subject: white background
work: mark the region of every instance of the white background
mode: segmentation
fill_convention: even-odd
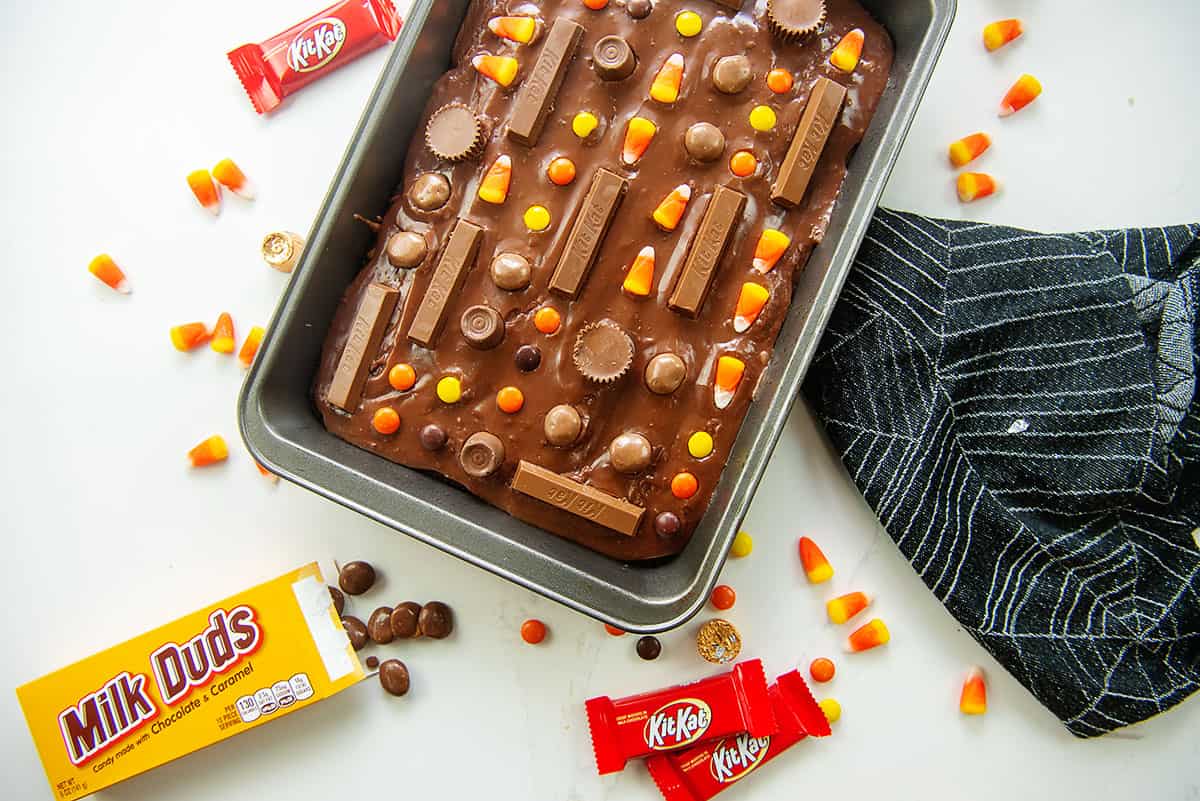
[[[623,695],[706,673],[691,644],[695,624],[664,638],[664,656],[654,664],[637,660],[632,637],[610,638],[597,624],[298,489],[262,481],[237,438],[234,403],[242,373],[235,360],[204,349],[184,356],[169,347],[168,326],[231,310],[240,334],[267,320],[286,278],[258,261],[259,239],[275,227],[306,232],[386,54],[379,51],[307,89],[270,118],[255,116],[226,62],[225,50],[268,35],[316,10],[309,1],[10,3],[0,50],[5,310],[0,316],[0,421],[0,518],[9,578],[1,587],[0,770],[6,798],[51,798],[11,688],[113,643],[314,558],[368,558],[387,578],[355,611],[407,599],[446,599],[457,611],[458,628],[451,640],[393,646],[412,670],[413,690],[406,699],[387,698],[374,682],[116,787],[104,798],[255,799],[374,798],[657,799],[641,766],[599,779],[593,769],[581,702],[595,694]],[[757,541],[753,555],[727,565],[723,578],[740,592],[730,616],[773,675],[824,653],[838,656],[839,675],[816,692],[838,696],[846,711],[832,738],[800,746],[722,798],[1200,798],[1200,701],[1101,741],[1078,741],[960,630],[904,562],[860,498],[801,402],[789,422],[745,526]],[[891,207],[1054,230],[1200,220],[1199,5],[1187,0],[963,0],[953,33],[884,198]],[[852,588],[873,591],[895,638],[888,647],[850,658],[833,653],[844,632],[824,623],[823,599]],[[1003,194],[964,208],[956,203],[943,149],[949,141],[982,127],[997,139],[978,167],[1005,179]],[[259,201],[228,199],[218,220],[198,209],[184,183],[186,172],[232,156],[260,186]],[[961,717],[956,702],[962,670],[977,662],[990,673],[990,712],[982,720]],[[830,585],[808,587],[793,553],[801,532],[821,543],[839,571]],[[1013,118],[998,121],[993,110],[1009,84],[1025,70],[1044,81],[1044,97]],[[1006,15],[1026,18],[1026,38],[991,56],[979,44],[983,23]],[[187,448],[218,431],[232,444],[228,464],[201,472],[184,467]],[[136,290],[120,298],[84,272],[89,258],[111,251]],[[539,648],[520,643],[518,624],[536,615],[553,633]]]

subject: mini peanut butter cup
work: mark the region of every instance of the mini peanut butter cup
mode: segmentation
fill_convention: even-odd
[[[826,19],[826,9],[824,0],[767,0],[767,16],[772,31],[778,36],[786,41],[796,41],[815,32]]]
[[[480,156],[485,143],[485,134],[483,124],[469,108],[460,103],[451,103],[441,107],[430,117],[426,130],[426,143],[431,152],[439,158],[451,162],[460,162]]]
[[[606,319],[586,326],[577,335],[572,354],[574,365],[588,380],[603,384],[612,383],[626,374],[632,362],[634,350],[633,342],[627,333],[615,322]]]

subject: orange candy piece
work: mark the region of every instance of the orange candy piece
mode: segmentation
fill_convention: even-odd
[[[676,102],[682,82],[684,70],[684,56],[680,53],[673,53],[663,64],[654,78],[649,91],[650,98],[665,104],[672,104]]]
[[[410,364],[404,363],[398,363],[390,369],[388,376],[389,384],[397,391],[406,391],[410,389],[415,385],[416,377],[415,370]]]
[[[989,148],[992,142],[991,137],[983,132],[976,132],[952,143],[949,147],[948,154],[950,162],[956,167],[961,167],[978,157]]]
[[[827,614],[831,622],[835,624],[843,624],[869,606],[872,601],[871,597],[862,592],[851,592],[830,600],[826,604]]]
[[[212,338],[209,346],[218,353],[231,354],[235,348],[235,336],[233,322],[229,313],[223,311],[219,316],[212,332]]]
[[[123,272],[109,255],[101,253],[89,262],[88,269],[90,273],[114,290],[123,294],[129,294],[131,290]]]
[[[506,200],[510,185],[512,172],[512,160],[507,154],[498,156],[487,171],[480,184],[477,193],[480,199],[495,205],[503,204]]]
[[[559,186],[565,186],[570,184],[576,177],[576,167],[574,163],[571,159],[564,157],[557,157],[550,162],[547,168],[547,176],[552,183]]]
[[[890,633],[882,620],[875,618],[850,634],[847,641],[847,649],[852,652],[859,652],[871,649],[886,644],[890,639]]]
[[[651,121],[643,117],[635,116],[630,119],[627,126],[623,144],[622,161],[628,165],[632,165],[640,159],[647,149],[657,131],[657,126]]]
[[[622,287],[624,291],[631,295],[642,297],[646,296],[650,293],[653,283],[655,264],[655,253],[652,246],[647,245],[640,250],[626,274]]]
[[[400,427],[401,418],[394,408],[388,407],[382,407],[375,412],[372,418],[372,425],[376,431],[381,434],[388,435],[395,433]]]
[[[205,467],[225,460],[228,456],[228,448],[223,438],[219,435],[213,435],[200,443],[188,452],[188,457],[193,467]]]
[[[662,229],[669,232],[674,230],[683,216],[691,196],[691,188],[686,184],[681,184],[671,191],[658,205],[652,214],[653,221]]]
[[[994,194],[998,188],[998,183],[990,174],[967,172],[959,175],[957,179],[957,193],[960,201],[966,203]]]
[[[682,499],[688,499],[695,495],[699,488],[698,481],[692,473],[688,472],[682,472],[677,474],[672,478],[671,485],[672,494],[677,498]]]
[[[243,343],[238,355],[239,361],[244,368],[250,367],[258,351],[265,332],[261,326],[253,326]]]
[[[753,174],[757,168],[757,160],[752,152],[745,150],[736,151],[731,157],[730,162],[730,169],[733,174],[739,177],[747,177]]]
[[[520,631],[521,636],[524,641],[529,644],[536,644],[540,643],[544,640],[547,633],[547,628],[542,621],[534,619],[528,619],[522,625]]]
[[[984,715],[987,710],[987,691],[983,671],[978,667],[972,667],[968,672],[963,684],[960,696],[960,713],[967,715]]]
[[[524,400],[524,396],[520,389],[514,386],[505,386],[497,394],[497,405],[504,413],[513,414],[520,411],[523,406]]]
[[[994,51],[1011,42],[1023,34],[1023,25],[1021,19],[1006,19],[993,22],[984,27],[982,35],[984,47],[989,51]]]
[[[189,351],[209,340],[210,334],[206,325],[200,322],[193,322],[172,327],[169,332],[171,341],[174,347],[181,352]]]
[[[253,200],[256,194],[253,186],[238,166],[230,159],[226,158],[218,162],[212,169],[212,176],[223,186],[246,200]]]
[[[609,0],[583,0],[583,4],[588,8],[592,10],[603,10],[608,4]]]
[[[863,30],[856,28],[847,33],[839,42],[832,51],[829,61],[834,67],[843,72],[850,73],[854,71],[860,59],[865,39],[865,34]]]
[[[714,387],[714,404],[719,409],[724,409],[730,404],[744,375],[745,364],[741,359],[731,356],[722,356],[718,358]]]
[[[279,481],[279,477],[269,471],[255,460],[255,465],[259,473],[265,478],[273,483],[277,483]]]
[[[1038,97],[1042,92],[1042,87],[1039,81],[1031,75],[1025,73],[1011,87],[1002,100],[998,114],[1001,117],[1006,117],[1022,109]]]
[[[612,636],[622,636],[626,634],[625,631],[609,624],[604,624],[604,627],[607,633]]]
[[[499,16],[489,19],[487,24],[490,31],[497,36],[512,41],[523,44],[530,44],[538,36],[538,24],[536,18],[528,16]]]
[[[770,70],[766,77],[766,82],[768,87],[773,93],[782,94],[790,91],[793,86],[794,80],[792,75],[788,70],[778,68]]]
[[[727,610],[732,608],[736,601],[736,593],[733,588],[727,585],[718,585],[713,590],[710,597],[710,601],[713,607],[719,610]]]
[[[828,682],[834,677],[836,670],[834,662],[826,657],[820,657],[815,659],[810,663],[809,672],[814,681],[822,683]]]
[[[219,214],[220,208],[220,198],[217,187],[208,171],[201,169],[189,173],[186,178],[188,184],[196,199],[201,206],[215,216]]]
[[[472,59],[472,65],[476,71],[504,87],[510,86],[516,77],[519,67],[518,61],[514,58],[507,56],[498,56],[490,54],[479,54]]]
[[[538,331],[544,334],[553,334],[558,331],[561,324],[561,316],[559,312],[552,307],[546,306],[537,310],[534,315],[534,324]]]
[[[834,575],[834,569],[819,547],[809,537],[801,537],[798,544],[799,555],[808,579],[810,583],[817,584],[827,581]]]
[[[757,319],[770,297],[769,289],[759,284],[751,282],[744,282],[737,301],[733,319],[733,326],[736,333],[744,333]]]

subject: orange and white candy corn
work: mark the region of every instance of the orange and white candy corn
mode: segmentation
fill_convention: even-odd
[[[745,364],[741,359],[730,356],[722,356],[718,358],[714,387],[714,405],[719,409],[727,408],[731,402],[744,376]]]
[[[652,218],[659,227],[666,231],[673,231],[683,216],[691,196],[691,188],[686,184],[681,184],[672,190],[658,205],[652,214]]]
[[[244,368],[250,367],[258,351],[265,332],[261,326],[254,326],[250,330],[239,351],[238,356],[239,361]]]
[[[505,202],[509,189],[512,172],[512,161],[508,155],[499,155],[487,171],[478,188],[478,197],[486,202],[499,205]]]
[[[631,295],[642,297],[646,296],[650,293],[653,282],[655,263],[655,252],[652,246],[647,245],[640,250],[629,269],[623,283],[623,290]]]
[[[169,333],[171,342],[176,349],[182,352],[188,351],[208,341],[211,335],[206,325],[201,322],[194,322],[171,327]]]
[[[851,652],[862,652],[886,644],[890,639],[890,633],[882,620],[877,618],[870,621],[849,635],[846,645],[847,650]]]
[[[638,161],[646,151],[657,131],[657,126],[651,121],[638,115],[629,119],[624,139],[622,155],[622,160],[625,164],[630,165]]]
[[[960,713],[967,715],[984,715],[987,710],[987,692],[983,672],[979,667],[972,667],[968,672],[963,684],[960,696]]]
[[[112,258],[107,254],[102,253],[91,260],[88,266],[88,271],[97,278],[114,290],[123,294],[129,294],[131,289],[125,275]]]
[[[736,305],[733,320],[733,326],[736,333],[744,333],[756,320],[769,299],[770,294],[767,288],[759,284],[751,282],[745,282],[742,286]]]
[[[827,614],[830,621],[835,624],[843,624],[869,606],[872,601],[871,597],[862,592],[851,592],[832,599],[826,603]]]
[[[256,194],[253,186],[238,166],[230,159],[226,158],[218,162],[212,169],[212,176],[223,186],[246,200],[253,200]]]
[[[482,75],[505,87],[511,85],[517,74],[520,65],[515,58],[506,56],[497,56],[489,54],[479,54],[472,59],[472,66]]]
[[[998,114],[1001,117],[1006,117],[1022,109],[1038,97],[1042,92],[1042,87],[1039,81],[1031,75],[1025,73],[1011,87],[1002,100]]]
[[[767,228],[763,230],[756,246],[753,258],[753,267],[755,271],[765,274],[773,269],[790,243],[790,238],[779,230]]]
[[[530,44],[537,38],[539,31],[538,23],[536,18],[527,16],[500,16],[489,19],[487,24],[490,31],[498,37],[522,44]]]
[[[278,483],[279,477],[268,470],[255,460],[255,465],[261,475],[272,483]]]
[[[1023,32],[1023,25],[1021,19],[1006,19],[993,22],[984,27],[982,37],[985,48],[989,51],[994,51],[1018,38]]]
[[[991,176],[985,173],[977,173],[967,172],[959,175],[957,179],[957,193],[960,201],[966,203],[994,194],[998,188],[998,182]]]
[[[212,338],[210,344],[211,349],[219,353],[228,354],[233,353],[235,346],[235,336],[232,318],[228,312],[221,312],[212,332]]]
[[[223,461],[228,457],[228,448],[222,436],[215,435],[204,440],[188,452],[188,457],[193,467],[203,467]]]
[[[865,34],[863,30],[856,28],[847,33],[839,42],[832,51],[829,61],[834,67],[843,72],[850,73],[854,71],[859,62],[865,40]]]
[[[652,99],[665,104],[673,104],[677,100],[682,82],[684,69],[684,56],[679,53],[673,53],[664,63],[656,75],[651,85],[649,94]]]
[[[198,203],[206,210],[215,216],[219,214],[220,208],[220,197],[217,187],[208,171],[201,169],[188,174],[186,180]]]
[[[949,161],[956,167],[961,167],[977,158],[990,147],[992,141],[990,136],[983,132],[977,132],[969,135],[952,143],[948,149]]]
[[[834,575],[834,569],[824,554],[814,541],[803,535],[799,540],[798,547],[799,555],[807,577],[810,583],[817,584],[827,581]]]

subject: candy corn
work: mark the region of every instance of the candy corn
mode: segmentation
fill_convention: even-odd
[[[202,467],[214,464],[225,460],[228,455],[228,448],[222,436],[215,435],[206,439],[188,452],[188,457],[193,467]]]
[[[753,258],[753,267],[755,271],[765,274],[773,269],[790,243],[790,238],[779,230],[767,228],[763,230],[756,246]]]
[[[827,614],[831,622],[839,625],[844,623],[865,609],[872,601],[871,597],[862,592],[852,592],[840,596],[831,600],[826,603]]]
[[[216,186],[208,170],[197,170],[188,174],[186,180],[198,203],[206,210],[215,216],[219,214],[220,208],[220,197]]]
[[[210,346],[213,350],[220,353],[229,354],[233,352],[235,347],[235,338],[232,317],[226,312],[221,312],[213,329]]]
[[[629,120],[626,131],[623,145],[622,160],[625,164],[630,165],[638,161],[647,149],[657,131],[657,126],[651,121],[643,117],[635,116]]]
[[[736,306],[733,318],[733,326],[736,333],[743,333],[755,322],[769,298],[769,290],[764,286],[751,282],[745,282],[742,286]]]
[[[1023,26],[1020,19],[1008,19],[992,22],[984,27],[982,36],[985,48],[989,51],[994,51],[1016,39],[1023,34]]]
[[[523,44],[531,44],[538,36],[538,26],[536,18],[525,16],[501,16],[490,18],[487,24],[490,31],[497,36],[505,39]]]
[[[512,172],[512,165],[511,158],[507,155],[499,155],[487,171],[478,188],[478,197],[485,202],[498,205],[505,202],[509,189]]]
[[[875,618],[849,635],[846,646],[850,652],[859,652],[871,649],[886,644],[890,639],[890,633],[882,620]]]
[[[239,361],[244,368],[248,368],[252,363],[258,351],[265,332],[261,326],[253,326],[243,343],[238,355]]]
[[[950,162],[956,167],[961,167],[978,157],[991,146],[991,138],[988,134],[978,131],[952,143],[949,147],[948,152]]]
[[[223,186],[246,200],[253,200],[255,196],[254,187],[237,165],[230,159],[226,158],[218,162],[212,169],[212,176]]]
[[[276,483],[279,481],[279,477],[269,471],[255,460],[255,465],[261,475],[272,483]]]
[[[1042,91],[1042,86],[1036,78],[1028,74],[1024,74],[1011,87],[1002,100],[998,114],[1001,117],[1006,117],[1022,109],[1038,97]]]
[[[210,336],[207,326],[200,322],[193,322],[172,327],[169,332],[171,341],[176,349],[183,352],[188,351],[208,341]]]
[[[629,269],[623,283],[623,290],[632,295],[642,297],[647,296],[650,292],[653,282],[655,263],[655,253],[652,246],[647,245],[640,250]]]
[[[987,692],[984,677],[981,669],[973,666],[968,672],[963,684],[960,697],[960,712],[966,715],[984,715],[987,710]]]
[[[100,254],[91,260],[88,267],[90,273],[114,290],[123,294],[129,294],[131,289],[123,272],[108,254]]]
[[[854,71],[860,59],[865,39],[865,35],[862,30],[856,28],[847,33],[839,42],[831,53],[829,61],[834,67],[843,72],[850,73]]]
[[[834,569],[816,543],[809,538],[802,536],[799,541],[798,546],[799,555],[808,579],[810,583],[817,584],[829,580],[834,574]]]
[[[741,359],[731,356],[722,356],[718,358],[714,387],[714,405],[719,409],[723,409],[729,406],[744,376],[745,364]]]
[[[665,104],[672,104],[676,102],[682,82],[684,67],[684,59],[681,53],[674,53],[667,59],[659,70],[652,82],[649,94],[652,99]]]
[[[505,87],[511,85],[517,74],[519,66],[518,61],[514,58],[506,56],[497,56],[489,54],[479,54],[472,59],[472,66],[482,75]]]
[[[659,227],[666,231],[673,231],[682,217],[691,196],[691,188],[686,184],[681,184],[671,191],[660,203],[652,214],[652,218]]]
[[[957,179],[957,192],[960,201],[966,203],[994,194],[999,185],[993,177],[985,173],[977,173],[967,172],[959,175]]]

